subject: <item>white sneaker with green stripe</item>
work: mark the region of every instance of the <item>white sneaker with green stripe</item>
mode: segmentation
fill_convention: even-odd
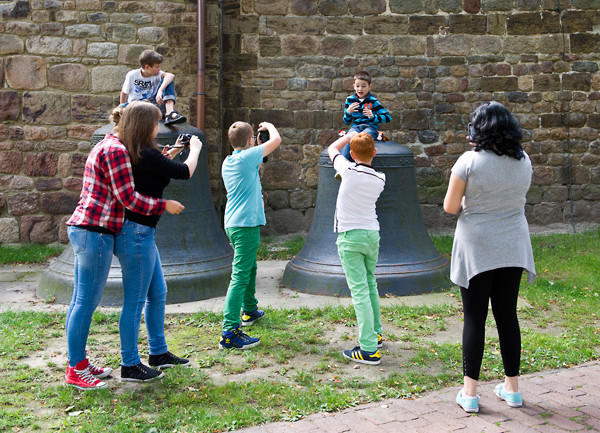
[[[379,349],[374,352],[368,352],[364,351],[358,346],[351,350],[347,350],[343,351],[343,356],[355,362],[365,364],[372,365],[376,365],[380,364],[381,360],[381,355]]]

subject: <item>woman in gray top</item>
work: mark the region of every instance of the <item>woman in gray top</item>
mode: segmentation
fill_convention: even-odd
[[[518,122],[502,104],[493,101],[484,103],[472,113],[469,128],[469,139],[474,149],[462,155],[453,167],[444,204],[445,212],[459,215],[455,235],[451,263],[451,280],[461,288],[464,316],[463,339],[463,360],[464,386],[455,399],[466,412],[479,412],[477,386],[484,348],[485,324],[490,299],[498,331],[505,374],[505,383],[496,385],[495,394],[512,407],[520,407],[523,400],[518,388],[521,343],[519,324],[516,312],[520,281],[523,270],[527,271],[530,284],[536,276],[528,226],[524,212],[527,192],[530,186],[532,173],[531,161],[522,148],[520,142],[522,135]]]

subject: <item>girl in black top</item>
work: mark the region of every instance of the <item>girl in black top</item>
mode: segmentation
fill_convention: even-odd
[[[165,368],[181,365],[189,365],[189,360],[177,357],[168,351],[164,333],[164,324],[167,289],[162,270],[159,253],[154,240],[155,228],[161,216],[155,215],[148,216],[127,211],[125,224],[115,240],[115,254],[120,260],[124,290],[124,301],[119,323],[122,361],[121,378],[126,381],[149,381],[163,376],[162,372],[150,367]],[[158,108],[147,102],[136,101],[128,105],[124,110],[119,126],[119,137],[128,149],[132,163],[135,186],[135,190],[153,197],[161,197],[171,178],[180,179],[189,179],[195,171],[202,144],[196,135],[190,140],[189,155],[183,163],[171,160],[182,148],[177,146],[168,152],[159,150],[155,140],[158,131],[161,114]],[[149,345],[149,367],[142,363],[139,356],[137,345],[142,310],[144,306]]]

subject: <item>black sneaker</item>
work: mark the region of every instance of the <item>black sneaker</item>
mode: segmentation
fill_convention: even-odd
[[[372,352],[368,352],[361,350],[360,345],[351,350],[347,350],[343,351],[343,356],[355,362],[371,365],[376,365],[380,364],[381,359],[381,355],[379,350]]]
[[[148,361],[150,366],[158,369],[169,368],[177,366],[184,366],[188,367],[192,365],[191,364],[189,359],[180,358],[171,353],[172,352],[166,351],[168,352],[158,355],[149,355]]]
[[[157,370],[151,368],[141,363],[137,365],[133,366],[121,366],[121,381],[146,382],[161,378],[164,376],[164,373]]]
[[[243,311],[242,314],[242,320],[241,322],[242,326],[249,326],[251,325],[258,320],[262,318],[265,314],[263,310],[255,309],[254,311],[250,312]]]

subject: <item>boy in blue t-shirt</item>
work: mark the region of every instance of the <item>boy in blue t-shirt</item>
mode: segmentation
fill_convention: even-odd
[[[345,124],[352,125],[348,132],[349,133],[354,131],[358,133],[365,132],[371,135],[374,141],[381,140],[379,137],[379,124],[390,122],[392,119],[390,114],[381,104],[376,97],[371,94],[372,85],[370,73],[361,70],[354,75],[354,87],[355,93],[347,98],[345,103],[343,120]],[[350,147],[348,143],[340,152],[348,160],[353,161],[350,152]]]
[[[231,125],[228,132],[228,137],[234,152],[225,158],[222,165],[222,177],[227,193],[227,200],[224,219],[225,230],[234,250],[231,278],[226,297],[223,312],[224,317],[222,334],[219,347],[228,349],[233,348],[246,349],[259,345],[260,339],[251,337],[240,330],[240,308],[242,312],[241,325],[248,326],[264,316],[264,311],[257,309],[258,302],[255,296],[255,286],[257,266],[256,256],[260,239],[260,227],[266,223],[259,172],[259,167],[265,157],[275,150],[281,144],[281,137],[272,123],[264,122],[259,125],[258,131],[268,131],[270,137],[265,143],[261,143],[259,138],[254,136],[252,126],[245,122],[238,121]]]

